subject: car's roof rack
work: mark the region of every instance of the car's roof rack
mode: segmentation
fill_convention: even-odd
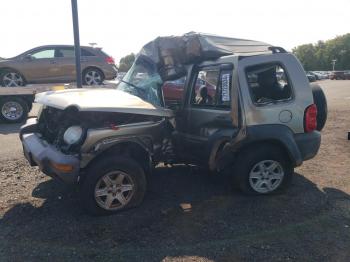
[[[269,48],[268,46],[268,50],[272,51],[272,53],[287,53],[287,52],[284,48],[276,46],[270,46]]]

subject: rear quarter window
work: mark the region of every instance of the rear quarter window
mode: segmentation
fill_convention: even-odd
[[[81,55],[84,56],[88,57],[91,56],[89,57],[94,56],[96,55],[91,52],[85,49],[82,49],[81,51]]]
[[[287,72],[283,66],[277,63],[272,63],[268,64],[264,64],[252,66],[246,69],[246,76],[252,100],[254,104],[259,105],[263,105],[284,102],[292,100],[293,93],[292,90],[291,82],[289,79]]]

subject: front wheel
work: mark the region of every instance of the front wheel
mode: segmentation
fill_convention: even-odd
[[[136,206],[140,204],[144,197],[146,189],[146,178],[143,170],[137,162],[129,158],[119,157],[109,157],[101,159],[90,167],[87,172],[85,180],[82,185],[81,196],[82,202],[85,208],[90,214],[97,215],[110,214]]]
[[[251,194],[270,194],[275,193],[284,189],[290,184],[294,171],[293,167],[285,153],[279,147],[262,144],[256,148],[240,152],[236,160],[236,163],[233,171],[234,181],[244,193]]]

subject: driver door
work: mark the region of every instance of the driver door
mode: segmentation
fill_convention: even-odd
[[[221,65],[205,66],[194,69],[191,74],[193,77],[189,84],[190,90],[188,90],[186,103],[182,111],[177,114],[178,137],[177,144],[181,146],[184,154],[186,154],[186,158],[191,162],[200,163],[207,163],[213,144],[219,139],[226,137],[228,140],[239,130],[233,126],[231,115],[231,100],[232,78],[233,64],[223,64]]]
[[[23,60],[24,60],[22,64],[23,68],[19,71],[23,72],[28,82],[40,83],[53,82],[59,79],[60,69],[57,63],[55,56],[55,50],[54,46],[49,48],[45,48],[39,49],[26,56]]]

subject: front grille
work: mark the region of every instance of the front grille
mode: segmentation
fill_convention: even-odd
[[[60,134],[62,131],[62,127],[60,126],[61,118],[63,114],[63,110],[58,109],[51,107],[47,107],[43,108],[38,120],[39,120],[39,130],[42,136],[48,143],[52,144],[57,143],[59,139],[62,135]]]

